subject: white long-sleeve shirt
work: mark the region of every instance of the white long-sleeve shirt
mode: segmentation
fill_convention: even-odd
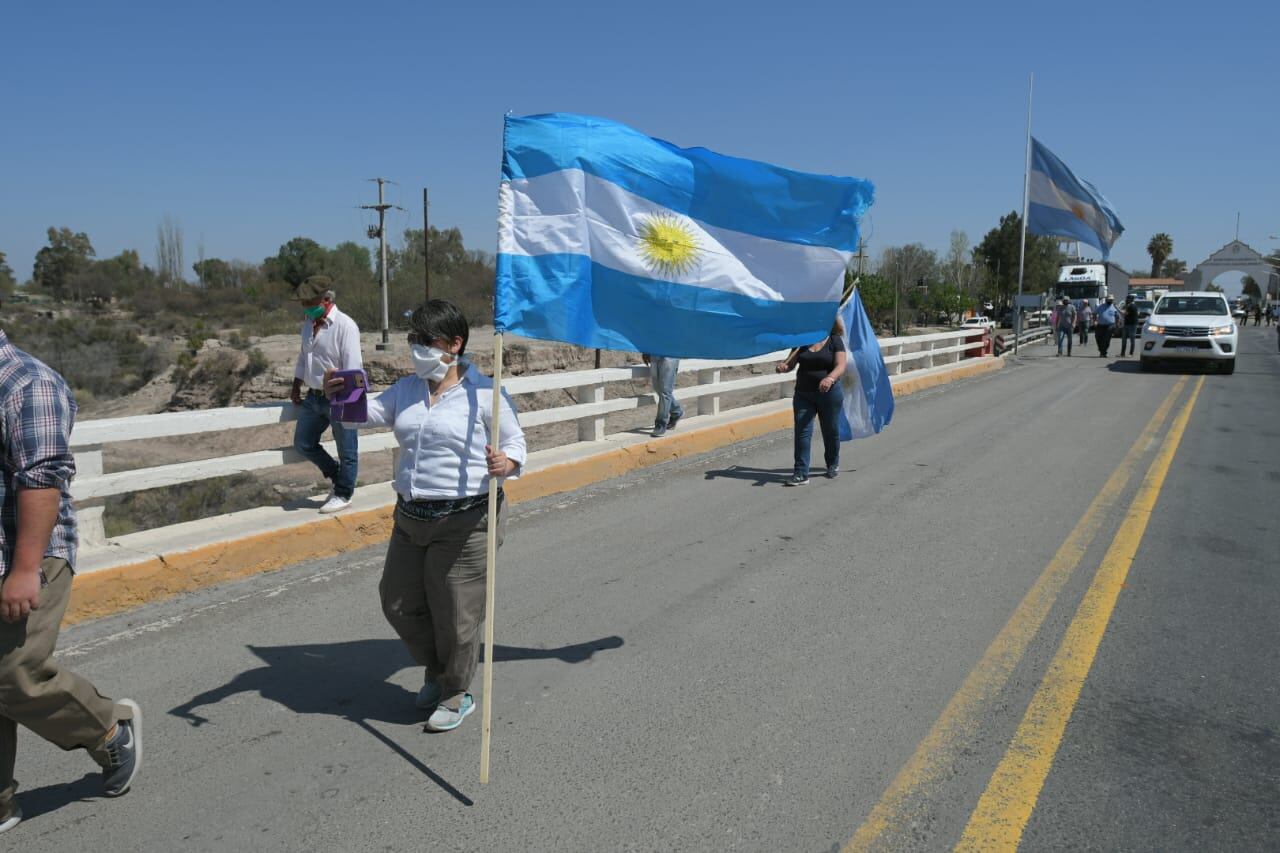
[[[489,479],[485,447],[491,434],[493,382],[468,363],[459,383],[446,390],[432,406],[428,382],[416,376],[406,376],[368,402],[368,421],[358,427],[392,426],[401,450],[393,483],[396,493],[407,500],[435,500],[474,496],[487,492]],[[525,439],[510,398],[504,391],[500,411],[500,449],[518,466],[508,479],[519,477],[527,456]]]
[[[320,330],[313,336],[313,321],[307,317],[301,325],[301,346],[295,369],[295,378],[301,379],[308,389],[323,390],[325,370],[362,369],[362,359],[359,330],[354,320],[340,311],[336,304],[323,320]]]

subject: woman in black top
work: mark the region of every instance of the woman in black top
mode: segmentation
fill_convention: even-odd
[[[839,460],[839,417],[843,402],[843,391],[840,380],[847,368],[842,320],[837,318],[827,338],[811,346],[799,349],[776,367],[778,374],[798,368],[793,405],[795,427],[794,446],[794,472],[784,485],[795,486],[807,484],[814,416],[818,418],[823,438],[827,478],[833,479],[837,476]]]

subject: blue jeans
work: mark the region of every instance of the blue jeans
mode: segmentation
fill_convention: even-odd
[[[1135,351],[1135,342],[1138,336],[1138,327],[1135,325],[1126,325],[1122,327],[1123,329],[1121,341],[1121,354],[1123,357],[1126,353],[1126,344],[1127,346],[1128,354],[1132,355]]]
[[[824,458],[827,469],[838,467],[840,450],[839,431],[839,419],[844,397],[842,386],[837,381],[828,392],[809,392],[797,390],[793,398],[793,411],[795,423],[794,446],[794,473],[801,478],[808,477],[814,417],[818,417],[824,445]]]
[[[679,359],[654,356],[650,357],[650,370],[653,387],[658,399],[655,425],[667,425],[671,417],[681,418],[685,412],[674,396]]]
[[[1069,327],[1059,327],[1056,331],[1057,350],[1059,355],[1062,355],[1064,342],[1065,340],[1067,354],[1070,355],[1072,349],[1073,337],[1073,329]]]
[[[356,485],[358,470],[357,431],[353,428],[344,428],[340,422],[331,422],[329,415],[330,410],[327,398],[319,391],[309,390],[304,397],[302,405],[299,409],[294,438],[294,446],[298,453],[318,467],[325,478],[332,481],[335,495],[345,499],[351,499]],[[339,456],[337,461],[319,444],[325,430],[331,426]]]

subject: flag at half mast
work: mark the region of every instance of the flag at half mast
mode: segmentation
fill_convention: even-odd
[[[1027,230],[1038,235],[1057,236],[1086,243],[1099,249],[1105,258],[1109,257],[1111,247],[1125,230],[1110,202],[1089,182],[1079,178],[1055,155],[1037,139],[1032,138],[1032,149],[1028,187]]]
[[[505,119],[494,323],[497,331],[594,347],[677,357],[740,358],[813,343],[826,337],[839,306],[846,268],[859,243],[859,220],[873,202],[874,186],[867,180],[809,174],[696,148],[682,149],[609,120],[569,114],[551,114]]]

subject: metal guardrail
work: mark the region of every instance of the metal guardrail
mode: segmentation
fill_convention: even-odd
[[[1005,335],[996,335],[994,345],[994,354],[999,357],[1013,352],[1015,348],[1015,338],[1018,347],[1050,339],[1052,335],[1052,329],[1046,326],[1022,332],[1019,336],[1012,333]]]
[[[103,473],[102,446],[116,443],[258,427],[297,420],[296,407],[283,403],[83,421],[76,424],[71,439],[79,473],[71,490],[76,501],[95,501],[106,497],[276,467],[305,460],[291,447],[249,452],[222,457]],[[605,388],[611,383],[649,380],[649,368],[641,365],[516,377],[505,380],[503,387],[512,396],[552,390],[574,389],[577,403],[521,413],[520,422],[525,428],[573,421],[578,423],[578,443],[604,440],[607,414],[641,408],[656,401],[652,393],[606,399]],[[696,400],[698,415],[719,414],[724,393],[778,386],[780,398],[787,396],[795,374],[765,374],[726,380],[720,374],[728,368],[777,363],[790,352],[785,350],[742,360],[681,359],[680,373],[696,373],[698,384],[675,389],[679,400]],[[971,329],[879,340],[889,372],[895,376],[959,361],[969,353],[980,355],[985,344]],[[79,509],[82,540],[89,545],[105,543],[101,505]],[[359,449],[364,453],[396,448],[395,435],[390,431],[362,436]],[[332,441],[322,446],[334,453]]]

